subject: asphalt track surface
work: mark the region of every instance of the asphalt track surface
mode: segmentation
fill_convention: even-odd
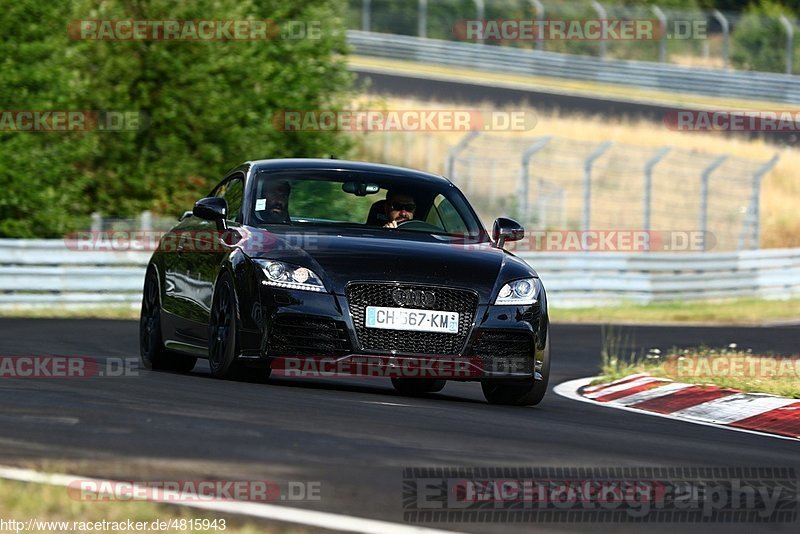
[[[501,467],[744,466],[800,467],[800,443],[730,431],[598,407],[549,394],[538,408],[491,406],[485,403],[477,383],[449,383],[441,393],[415,398],[397,395],[386,378],[277,378],[265,384],[212,379],[203,360],[190,375],[140,371],[136,376],[71,379],[31,378],[0,379],[0,451],[5,465],[67,465],[84,475],[128,479],[260,479],[320,482],[321,500],[291,504],[300,507],[402,523],[402,468],[425,466]],[[0,356],[87,356],[97,359],[138,357],[138,325],[135,321],[1,319],[0,324]],[[637,347],[722,346],[732,342],[755,350],[796,355],[800,326],[773,327],[626,327]],[[554,356],[551,384],[591,375],[597,371],[601,341],[598,325],[554,325],[552,332]],[[753,524],[665,524],[636,527],[649,531],[753,531]],[[533,524],[437,523],[432,527],[475,532],[529,531]],[[548,531],[628,531],[636,525],[566,523],[544,525]],[[758,526],[759,531],[797,530],[797,524]]]

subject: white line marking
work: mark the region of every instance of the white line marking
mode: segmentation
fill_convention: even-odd
[[[611,386],[584,395],[588,398],[595,399],[614,393],[620,392],[640,386],[656,382],[667,382],[667,380],[648,376],[629,382],[623,383],[615,386]]]
[[[642,402],[655,399],[691,387],[691,384],[678,383],[672,382],[659,387],[637,393],[608,402],[626,406],[631,406]]]
[[[374,401],[359,401],[362,403],[376,405],[394,406],[401,407],[416,407],[418,406],[405,404],[388,402]]]
[[[665,414],[647,411],[625,406],[599,402],[586,398],[579,394],[578,390],[599,377],[589,377],[572,380],[558,384],[552,389],[556,394],[569,399],[590,404],[597,406],[663,418],[694,424],[732,431],[797,442],[800,438],[793,437],[734,427],[713,423],[691,419],[686,419],[673,416],[670,414]]]
[[[771,396],[740,393],[705,402],[673,413],[673,415],[686,417],[723,424],[727,424],[761,414],[768,411],[796,403],[798,399],[791,399]]]
[[[176,502],[171,499],[154,499],[148,501],[241,515],[245,515],[258,518],[311,526],[325,529],[372,534],[394,533],[401,534],[452,534],[453,532],[362,518],[332,513],[293,508],[286,506],[239,501],[189,502]],[[65,487],[78,480],[96,483],[113,483],[113,481],[61,474],[42,473],[31,470],[0,466],[0,478],[11,480],[52,485]]]

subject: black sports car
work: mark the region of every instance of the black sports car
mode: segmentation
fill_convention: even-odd
[[[463,195],[448,179],[428,173],[393,166],[329,159],[280,159],[246,162],[231,172],[162,238],[149,263],[146,274],[140,324],[141,361],[146,368],[189,372],[198,358],[206,358],[215,377],[249,376],[266,378],[272,372],[300,369],[391,377],[395,387],[406,394],[441,391],[447,380],[480,380],[486,399],[491,403],[536,405],[545,395],[550,367],[549,324],[545,291],[535,270],[503,248],[504,242],[520,239],[525,231],[512,219],[497,218],[490,236]]]

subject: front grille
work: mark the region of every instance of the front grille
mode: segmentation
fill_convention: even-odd
[[[270,356],[337,356],[351,352],[351,346],[344,323],[329,319],[303,316],[278,316],[273,323],[269,337],[268,352]]]
[[[533,374],[535,365],[534,357],[535,348],[532,336],[526,332],[515,332],[499,330],[479,330],[475,335],[471,352],[472,356],[478,359],[486,370],[502,373],[524,373]]]
[[[346,288],[346,293],[355,328],[357,340],[363,350],[434,355],[450,355],[459,354],[464,346],[476,312],[478,297],[476,293],[466,290],[423,285],[370,282],[350,283]],[[392,290],[397,288],[432,291],[435,293],[435,305],[429,309],[443,311],[454,311],[459,313],[459,329],[457,334],[375,329],[365,327],[366,313],[367,306],[399,307],[392,298]]]

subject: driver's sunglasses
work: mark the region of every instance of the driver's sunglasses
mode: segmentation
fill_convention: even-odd
[[[410,203],[392,202],[390,205],[390,209],[394,211],[403,211],[414,212],[416,208],[416,203]]]

